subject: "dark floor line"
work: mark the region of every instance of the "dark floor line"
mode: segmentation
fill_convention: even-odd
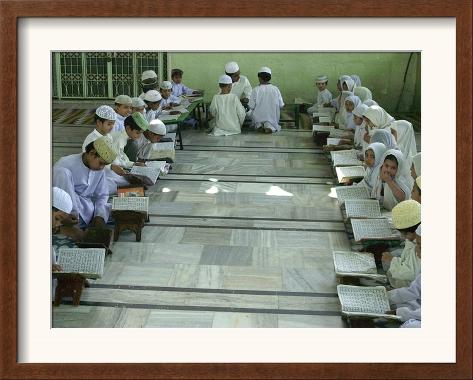
[[[330,175],[324,176],[293,176],[271,175],[262,175],[254,174],[256,175],[248,174],[233,174],[211,173],[193,173],[177,172],[173,170],[171,174],[180,175],[192,175],[215,176],[232,176],[239,177],[241,176],[246,177],[250,177],[252,176],[257,177],[261,177],[268,178],[266,177],[277,178],[300,178],[305,179],[303,178],[318,179],[334,179],[334,177]],[[180,164],[182,163],[177,163]]]
[[[217,146],[201,144],[185,144],[185,146],[191,147],[196,146],[200,147],[219,148],[239,148],[260,149],[290,149],[299,150],[303,149],[308,150],[321,150],[320,148],[312,147],[311,146],[307,147],[281,147],[281,148],[273,146]]]
[[[302,315],[312,315],[327,316],[340,317],[342,313],[335,311],[319,311],[305,310],[283,309],[272,309],[250,308],[217,307],[207,306],[193,306],[171,305],[162,305],[140,304],[129,303],[111,302],[85,301],[81,301],[80,305],[85,306],[89,306],[121,308],[159,310],[170,310],[195,311],[226,312],[241,313],[264,314],[279,314]],[[72,301],[63,301],[63,304],[72,305]]]
[[[177,151],[180,153],[184,152],[197,151],[201,151],[222,152],[236,152],[247,153],[251,152],[262,153],[273,153],[298,154],[317,154],[321,155],[326,153],[325,152],[316,150],[312,150],[305,152],[278,151],[274,151],[248,150],[241,150],[219,149],[193,149],[188,147],[190,146],[185,145],[183,151]]]
[[[219,180],[218,183],[252,183],[259,184],[257,183],[266,184],[284,184],[305,185],[326,186],[335,185],[335,183],[328,184],[326,183],[314,183],[292,182],[260,181],[238,180]],[[160,177],[160,181],[174,181],[182,181],[205,182],[209,179],[192,179],[178,178],[174,178]]]
[[[170,214],[172,215],[164,214],[148,214],[149,216],[158,217],[181,218],[192,218],[213,219],[236,220],[264,221],[269,221],[292,222],[315,222],[338,223],[342,223],[345,221],[342,219],[336,219],[338,220],[330,219],[296,219],[274,218],[252,217],[242,217],[220,216],[214,216],[192,215],[186,215]]]
[[[239,289],[227,289],[205,288],[170,287],[155,286],[129,285],[111,284],[91,283],[90,288],[116,289],[135,290],[159,291],[166,292],[197,293],[206,293],[229,294],[256,295],[265,295],[305,297],[324,298],[334,298],[339,297],[337,293],[300,292],[282,291],[259,290]]]
[[[345,229],[304,229],[285,227],[268,227],[236,226],[229,226],[205,225],[183,224],[176,224],[154,223],[146,223],[144,227],[174,227],[197,228],[220,229],[248,230],[252,230],[277,231],[283,231],[306,232],[334,232],[332,233],[341,232],[345,232]]]

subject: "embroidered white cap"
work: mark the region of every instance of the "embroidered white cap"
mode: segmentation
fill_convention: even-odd
[[[225,72],[229,74],[232,74],[237,72],[240,70],[238,65],[236,62],[232,61],[233,62],[228,62],[225,66]]]
[[[421,204],[414,200],[410,199],[411,200],[406,200],[399,203],[392,209],[392,220],[393,226],[397,229],[405,229],[416,225],[421,222]]]
[[[62,189],[57,187],[53,187],[52,206],[55,208],[68,214],[70,214],[72,210],[73,206],[72,200],[70,196],[67,192]]]
[[[164,90],[171,89],[172,89],[172,83],[169,81],[163,81],[160,86],[161,89],[166,89]]]
[[[325,75],[321,75],[316,78],[316,83],[324,83],[328,81],[328,77]]]
[[[127,105],[131,105],[132,103],[131,97],[130,97],[127,95],[120,95],[116,97],[115,102],[117,104]]]
[[[148,130],[154,133],[162,136],[166,135],[166,129],[165,125],[162,121],[158,119],[153,119],[149,124]]]
[[[116,114],[112,107],[111,107],[107,105],[102,105],[96,109],[96,115],[101,118],[106,120],[115,121],[116,119]]]
[[[157,80],[157,75],[155,71],[151,70],[147,70],[143,72],[141,77],[141,81],[145,81],[146,80],[156,78]]]
[[[155,90],[150,90],[148,91],[147,91],[144,97],[144,101],[155,102],[159,101],[163,98],[162,97],[159,91]]]
[[[132,97],[132,107],[134,108],[138,108],[146,106],[146,105],[142,98],[138,97],[134,97],[133,99]]]
[[[271,75],[272,73],[270,68],[268,67],[261,67],[258,72],[259,73],[267,73]]]
[[[219,78],[219,82],[217,83],[222,84],[232,84],[232,80],[230,76],[226,75],[221,75]]]

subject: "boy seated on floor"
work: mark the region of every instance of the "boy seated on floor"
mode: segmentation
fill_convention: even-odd
[[[143,134],[138,141],[137,160],[143,161],[157,158],[155,153],[160,151],[161,146],[160,142],[166,134],[166,128],[163,122],[159,119],[155,119],[149,124],[149,128]]]
[[[97,108],[94,116],[95,124],[95,129],[86,137],[82,146],[82,152],[85,152],[85,149],[88,144],[103,136],[108,136],[115,124],[116,118],[116,113],[111,107],[106,105],[103,105]]]

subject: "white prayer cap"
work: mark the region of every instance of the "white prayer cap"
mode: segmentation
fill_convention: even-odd
[[[117,104],[127,105],[131,105],[132,103],[131,97],[130,97],[127,95],[120,95],[116,97],[115,102]]]
[[[419,236],[421,236],[421,226],[420,224],[416,230],[416,234]]]
[[[359,105],[355,107],[355,108],[352,112],[352,114],[358,117],[362,117],[364,112],[368,109],[368,108],[369,107],[364,104],[359,104]]]
[[[164,124],[161,120],[157,119],[155,119],[151,121],[149,125],[148,130],[158,135],[164,136],[165,134],[166,136],[166,128]]]
[[[226,75],[221,75],[219,78],[219,84],[232,84],[232,80],[230,76]]]
[[[116,119],[116,114],[114,110],[109,106],[105,105],[102,105],[96,109],[96,115],[101,118],[106,120],[115,121]]]
[[[52,206],[55,208],[68,214],[72,211],[73,205],[72,200],[70,196],[67,192],[62,189],[57,187],[53,187],[53,193]]]
[[[411,200],[406,200],[399,203],[392,209],[392,220],[393,226],[397,229],[405,229],[416,225],[421,222],[421,204],[414,200],[410,199]]]
[[[232,74],[237,72],[240,70],[238,65],[236,62],[232,61],[233,62],[228,62],[225,66],[225,72],[229,74]]]
[[[155,102],[159,101],[163,98],[162,97],[159,91],[155,90],[150,90],[148,91],[147,91],[144,97],[144,101]]]
[[[157,79],[157,75],[155,71],[151,70],[148,70],[143,72],[141,77],[141,81],[146,81],[144,80],[155,78]]]
[[[421,176],[418,176],[415,181],[417,185],[419,188],[420,190],[421,188]]]
[[[142,98],[138,97],[134,97],[133,99],[132,97],[132,107],[134,108],[138,108],[146,106]]]
[[[316,78],[316,83],[324,83],[328,81],[328,77],[325,75],[321,75]]]
[[[267,73],[271,75],[272,73],[270,68],[268,67],[261,67],[258,72],[259,73]]]
[[[172,89],[172,83],[169,81],[163,81],[160,86],[161,89],[166,89],[164,90],[171,89]]]

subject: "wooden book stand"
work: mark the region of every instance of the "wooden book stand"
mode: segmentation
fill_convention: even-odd
[[[63,297],[72,297],[74,307],[75,306],[79,306],[80,302],[81,295],[86,281],[84,277],[78,274],[70,273],[53,272],[53,276],[58,279],[58,283],[56,288],[55,295],[54,306],[59,306],[61,303]]]
[[[135,211],[131,211],[113,210],[112,215],[115,220],[114,241],[117,241],[120,233],[125,230],[130,230],[135,233],[137,242],[141,241],[141,232],[146,220],[148,219],[146,214],[142,212]]]

